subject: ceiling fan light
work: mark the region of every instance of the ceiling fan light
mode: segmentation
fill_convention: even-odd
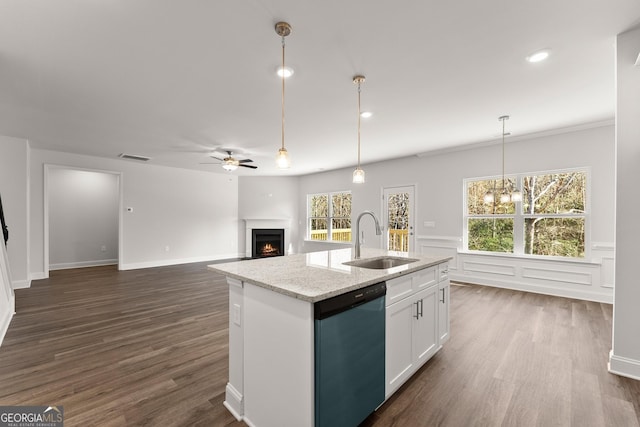
[[[236,170],[238,167],[239,166],[233,163],[223,163],[222,166],[223,169],[230,172]]]
[[[365,182],[365,172],[359,167],[358,167],[354,170],[353,175],[353,183],[360,184]]]
[[[276,164],[279,169],[286,169],[290,168],[291,164],[289,156],[287,150],[284,148],[280,148],[276,157]]]

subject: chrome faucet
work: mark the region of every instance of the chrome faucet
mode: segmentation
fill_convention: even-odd
[[[368,210],[362,212],[357,218],[356,222],[355,233],[356,234],[355,241],[354,249],[355,253],[354,255],[354,259],[360,259],[360,221],[362,217],[366,214],[370,215],[374,219],[375,223],[376,235],[382,235],[382,230],[380,226],[379,222],[377,218],[373,212]]]

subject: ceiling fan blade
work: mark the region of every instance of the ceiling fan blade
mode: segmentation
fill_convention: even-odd
[[[241,159],[243,160],[239,160],[239,163],[249,163],[254,161],[250,159]]]
[[[238,166],[243,167],[255,169],[257,169],[257,166],[243,164],[239,164]]]
[[[207,165],[220,165],[221,163],[205,162],[201,162],[198,164]]]
[[[212,158],[220,161],[224,161],[225,160],[214,156],[209,156]]]

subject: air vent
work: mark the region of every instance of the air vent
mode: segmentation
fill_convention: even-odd
[[[141,161],[148,161],[152,158],[148,157],[139,155],[135,155],[123,153],[122,153],[117,156],[124,159],[125,159]]]

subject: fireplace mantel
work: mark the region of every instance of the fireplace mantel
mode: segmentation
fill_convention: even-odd
[[[275,229],[280,228],[284,229],[284,245],[286,254],[290,254],[290,239],[291,219],[285,218],[244,218],[246,226],[245,251],[245,257],[251,258],[252,240],[251,242],[252,235],[251,231],[254,229]]]

